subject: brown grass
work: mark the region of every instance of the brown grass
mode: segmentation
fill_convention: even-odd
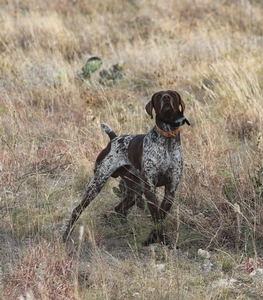
[[[0,187],[0,259],[0,299],[262,299],[261,275],[249,276],[251,272],[262,267],[263,204],[262,191],[262,112],[263,69],[261,64],[263,40],[263,7],[259,1],[214,1],[210,0],[190,1],[69,1],[65,0],[45,1],[23,0],[0,2]],[[107,136],[101,132],[100,123],[108,123],[118,134],[147,132],[154,124],[144,113],[144,107],[152,94],[161,89],[175,89],[181,94],[186,104],[186,115],[192,126],[182,128],[182,144],[185,160],[184,176],[176,195],[175,203],[167,219],[166,225],[179,250],[169,250],[156,244],[145,249],[140,244],[152,225],[147,212],[134,207],[128,217],[128,225],[122,225],[112,214],[107,220],[103,217],[118,201],[112,189],[119,182],[112,179],[84,213],[73,232],[72,244],[67,247],[62,243],[61,236],[72,210],[80,200],[84,189],[92,174],[93,165],[97,155],[108,142]],[[99,71],[94,73],[91,80],[83,80],[78,75],[90,56],[99,56],[103,62],[101,69],[109,70],[116,62],[124,62],[123,79],[101,83]],[[199,248],[209,250],[212,258],[208,259],[196,255]],[[223,285],[220,280],[236,279],[233,285]]]

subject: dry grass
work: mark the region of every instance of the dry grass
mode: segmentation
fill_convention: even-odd
[[[194,299],[262,299],[262,275],[249,276],[251,272],[262,267],[263,207],[262,184],[262,112],[263,69],[261,64],[263,40],[263,7],[260,1],[214,1],[210,0],[190,1],[64,1],[60,0],[50,1],[21,0],[1,2],[0,19],[0,187],[0,247],[1,251],[0,290],[1,299]],[[144,113],[144,107],[152,94],[161,89],[176,89],[182,96],[187,106],[186,115],[192,126],[182,128],[182,143],[185,159],[184,177],[176,194],[175,203],[167,219],[166,225],[179,250],[171,250],[155,245],[144,249],[140,244],[152,224],[146,213],[134,207],[128,218],[128,224],[124,226],[112,216],[106,220],[102,217],[118,202],[112,190],[119,182],[111,179],[102,192],[83,214],[73,234],[73,243],[67,247],[62,243],[61,237],[71,211],[80,200],[85,186],[91,177],[94,160],[99,152],[108,143],[108,138],[100,129],[100,123],[108,123],[118,134],[147,132],[154,124]],[[91,81],[80,79],[79,74],[87,59],[98,55],[103,61],[102,69],[109,69],[115,62],[124,62],[124,75],[122,79],[101,84],[99,72],[93,73]],[[208,249],[212,255],[209,259],[197,256],[198,248]],[[235,279],[234,283],[224,285],[222,280]]]

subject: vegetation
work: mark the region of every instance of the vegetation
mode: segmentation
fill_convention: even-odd
[[[263,235],[263,177],[262,154],[263,75],[262,58],[263,36],[263,1],[224,1],[202,0],[197,1],[97,0],[82,1],[60,0],[46,1],[28,0],[0,1],[0,187],[0,293],[1,299],[204,299],[262,299]],[[168,233],[175,242],[175,249],[168,249],[160,245],[142,247],[141,242],[151,228],[151,222],[147,211],[134,206],[129,215],[127,224],[122,224],[111,211],[119,200],[115,194],[119,180],[111,179],[81,217],[73,233],[71,242],[66,246],[61,238],[73,209],[80,200],[85,187],[91,177],[96,156],[108,144],[108,137],[100,129],[100,123],[108,123],[118,134],[145,133],[155,124],[144,112],[145,105],[155,92],[163,89],[174,89],[180,93],[186,104],[186,115],[192,126],[182,128],[182,144],[185,160],[184,175],[166,223]],[[92,57],[98,57],[102,61],[92,69],[85,63]],[[160,200],[163,192],[161,188],[157,194]]]

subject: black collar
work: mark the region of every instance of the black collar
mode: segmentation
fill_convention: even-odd
[[[190,123],[183,115],[178,118],[174,118],[173,120],[169,121],[163,119],[158,116],[156,116],[156,121],[158,120],[166,124],[168,124],[174,128],[177,128],[185,124],[186,123],[189,127],[190,125]]]

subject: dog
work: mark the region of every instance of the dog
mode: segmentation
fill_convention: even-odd
[[[155,111],[156,119],[156,124],[149,133],[145,134],[117,136],[107,125],[101,124],[102,128],[111,139],[107,146],[98,156],[95,163],[94,174],[86,189],[81,203],[73,210],[69,224],[63,236],[63,240],[67,241],[75,223],[78,219],[83,211],[98,194],[110,177],[116,178],[120,176],[123,180],[125,184],[125,191],[123,199],[115,208],[115,212],[121,216],[126,216],[129,209],[135,204],[137,199],[143,193],[153,220],[154,226],[147,238],[143,241],[143,245],[147,246],[152,243],[158,242],[166,244],[170,242],[164,231],[164,220],[173,203],[174,195],[182,175],[183,167],[183,156],[180,141],[180,126],[186,123],[190,125],[187,119],[184,117],[185,105],[179,94],[176,91],[169,90],[156,92],[147,104],[145,108],[148,115],[153,119],[153,111]],[[164,186],[165,188],[163,201],[159,207],[155,193],[156,187]]]

